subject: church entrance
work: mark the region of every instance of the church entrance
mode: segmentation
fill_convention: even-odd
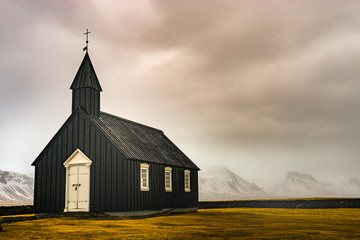
[[[64,212],[72,212],[79,211],[85,212],[89,211],[90,201],[90,174],[91,160],[84,154],[78,149],[63,163],[66,168],[66,172],[65,207]]]

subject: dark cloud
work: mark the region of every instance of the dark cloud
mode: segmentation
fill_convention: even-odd
[[[354,34],[354,26],[359,20],[352,1],[340,6],[335,2],[325,3],[296,2],[292,5],[281,2],[263,5],[261,1],[252,4],[248,2],[220,1],[189,3],[185,1],[159,1],[154,4],[158,14],[158,21],[145,32],[142,44],[147,46],[151,51],[179,51],[172,60],[158,67],[157,81],[163,83],[163,94],[194,99],[195,103],[189,102],[190,107],[197,111],[202,109],[215,108],[229,120],[229,115],[250,116],[254,113],[254,119],[270,118],[282,124],[294,122],[307,124],[313,121],[345,121],[350,118],[355,122],[359,119],[354,109],[359,105],[359,99],[353,90],[359,88],[356,78],[358,70],[356,64],[359,54],[352,53],[351,49],[340,42],[346,42],[348,37]]]
[[[169,61],[155,67],[154,84],[158,95],[173,102],[172,108],[180,109],[178,118],[184,111],[191,115],[192,123],[198,127],[197,132],[204,139],[210,139],[218,144],[237,147],[246,146],[258,152],[265,148],[283,149],[284,153],[293,148],[293,154],[287,157],[308,163],[316,161],[316,157],[305,157],[304,151],[322,152],[325,156],[327,151],[332,152],[332,156],[328,158],[330,162],[346,158],[351,162],[360,156],[355,144],[360,140],[357,124],[360,119],[357,109],[360,104],[360,100],[357,91],[360,87],[358,77],[359,49],[356,43],[359,39],[357,26],[360,20],[357,11],[358,3],[351,1],[340,3],[335,1],[323,2],[297,1],[291,4],[284,2],[255,2],[218,1],[189,3],[185,1],[156,1],[154,5],[158,17],[140,38],[140,42],[149,52],[172,53]]]

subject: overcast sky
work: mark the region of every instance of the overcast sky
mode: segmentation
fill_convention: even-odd
[[[103,89],[100,110],[160,129],[201,168],[211,165],[225,165],[245,179],[253,181],[283,177],[289,169],[309,173],[319,179],[343,179],[360,176],[360,1],[222,1],[100,1],[34,1],[0,0],[0,169],[27,173],[34,170],[30,165],[71,113],[71,84],[84,55],[82,49],[85,45],[84,31],[89,27],[89,54]]]

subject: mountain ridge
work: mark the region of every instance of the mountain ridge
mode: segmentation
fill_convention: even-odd
[[[0,205],[6,205],[10,204],[15,205],[18,203],[21,204],[30,204],[33,202],[34,182],[33,178],[30,177],[23,174],[8,171],[4,171],[0,170]]]
[[[289,171],[287,174],[285,179],[283,183],[276,185],[275,189],[269,194],[276,197],[320,197],[337,197],[343,195],[344,193],[342,190],[328,183],[323,183],[318,181],[311,175],[306,173],[302,173],[294,171]]]
[[[199,174],[199,196],[200,200],[226,200],[241,199],[248,198],[254,196],[262,197],[266,195],[264,190],[262,189],[254,183],[249,182],[242,178],[223,166],[210,166],[212,167],[204,168]]]
[[[286,175],[283,182],[278,183],[272,188],[265,190],[253,182],[246,181],[236,174],[223,166],[212,166],[199,171],[199,197],[200,201],[215,200],[230,200],[253,199],[296,198],[323,197],[360,197],[360,182],[357,178],[353,177],[347,182],[342,185],[336,186],[329,183],[321,182],[314,178],[311,174],[294,171],[289,171]],[[228,189],[232,187],[232,191]]]

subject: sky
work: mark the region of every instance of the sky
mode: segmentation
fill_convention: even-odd
[[[201,169],[211,165],[224,165],[250,182],[284,178],[288,170],[312,174],[315,178],[330,181],[347,179],[360,176],[360,1],[303,1],[222,0],[146,1],[58,0],[52,1],[0,0],[0,169],[26,173],[35,171],[31,164],[71,113],[71,84],[84,55],[85,37],[83,33],[89,28],[89,54],[102,87],[100,110],[160,129]]]

